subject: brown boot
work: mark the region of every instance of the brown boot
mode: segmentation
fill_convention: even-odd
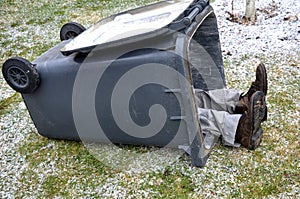
[[[260,64],[259,64],[256,70],[256,80],[253,82],[252,83],[250,88],[246,94],[246,95],[251,96],[254,92],[259,91],[263,92],[266,96],[267,94],[268,87],[267,74],[266,69],[263,63],[262,63]]]
[[[240,99],[236,106],[235,111],[236,114],[242,114],[250,108],[247,106],[249,101],[251,97],[256,91],[260,91],[264,93],[264,95],[267,95],[268,85],[266,68],[265,67],[263,63],[259,64],[256,70],[256,80],[253,82],[252,83],[250,88],[246,94],[245,95],[241,95]],[[266,107],[266,112],[263,121],[266,121],[267,119],[267,109]]]
[[[235,141],[239,143],[243,146],[249,149],[254,150],[258,147],[261,141],[263,132],[260,126],[261,123],[265,117],[266,110],[266,106],[265,97],[264,93],[260,91],[255,91],[257,92],[253,93],[248,102],[247,106],[249,111],[245,111],[241,118],[239,122],[238,127],[236,132]]]

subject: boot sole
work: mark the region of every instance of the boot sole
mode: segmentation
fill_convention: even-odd
[[[267,72],[265,66],[262,62],[259,66],[261,71],[262,71],[264,81],[262,81],[266,83],[263,85],[263,89],[262,91],[265,95],[266,96],[268,91],[268,87]],[[265,122],[263,121],[267,121],[267,115],[268,115],[267,111],[267,107],[266,107],[264,115],[265,113],[265,115],[262,121]]]
[[[252,95],[250,100],[251,104],[249,112],[251,114],[249,115],[251,118],[251,134],[249,137],[250,141],[249,139],[250,146],[249,144],[249,149],[254,150],[260,145],[262,138],[263,132],[260,126],[262,122],[266,117],[267,108],[266,107],[265,94],[259,90]]]
[[[268,91],[268,87],[267,72],[265,66],[262,62],[261,64],[258,65],[260,66],[258,66],[262,72],[264,81],[262,81],[266,84],[263,84],[263,89],[262,91],[266,96]]]

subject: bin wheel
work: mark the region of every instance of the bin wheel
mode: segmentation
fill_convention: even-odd
[[[39,85],[40,81],[39,75],[36,69],[37,68],[34,68],[32,63],[25,59],[20,57],[15,57],[7,60],[3,65],[2,70],[3,76],[6,81],[10,86],[12,88],[16,91],[24,94],[31,93],[37,89]]]
[[[70,22],[63,25],[60,31],[60,37],[61,41],[62,41],[75,38],[77,36],[86,30],[86,28],[80,24],[75,22]]]

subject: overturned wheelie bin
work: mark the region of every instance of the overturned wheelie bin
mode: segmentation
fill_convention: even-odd
[[[61,29],[60,34],[62,42],[49,50],[32,62],[20,57],[15,57],[7,60],[3,65],[2,71],[5,79],[12,88],[21,93],[33,121],[40,135],[50,138],[59,139],[88,141],[108,143],[144,145],[179,148],[186,151],[191,157],[194,166],[204,166],[217,137],[211,137],[202,134],[195,99],[194,88],[206,90],[225,88],[225,80],[216,18],[212,8],[207,0],[176,0],[174,1],[164,1],[143,7],[127,11],[101,20],[87,29],[79,24],[73,22],[65,24]]]

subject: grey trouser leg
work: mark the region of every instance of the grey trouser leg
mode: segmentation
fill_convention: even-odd
[[[199,89],[195,89],[196,101],[198,107],[198,113],[200,120],[200,124],[203,132],[206,136],[211,137],[218,137],[222,136],[223,143],[226,145],[238,147],[240,145],[234,142],[237,128],[239,120],[241,115],[237,114],[233,114],[237,103],[241,94],[240,90],[232,89],[223,89],[208,91],[204,91]]]

